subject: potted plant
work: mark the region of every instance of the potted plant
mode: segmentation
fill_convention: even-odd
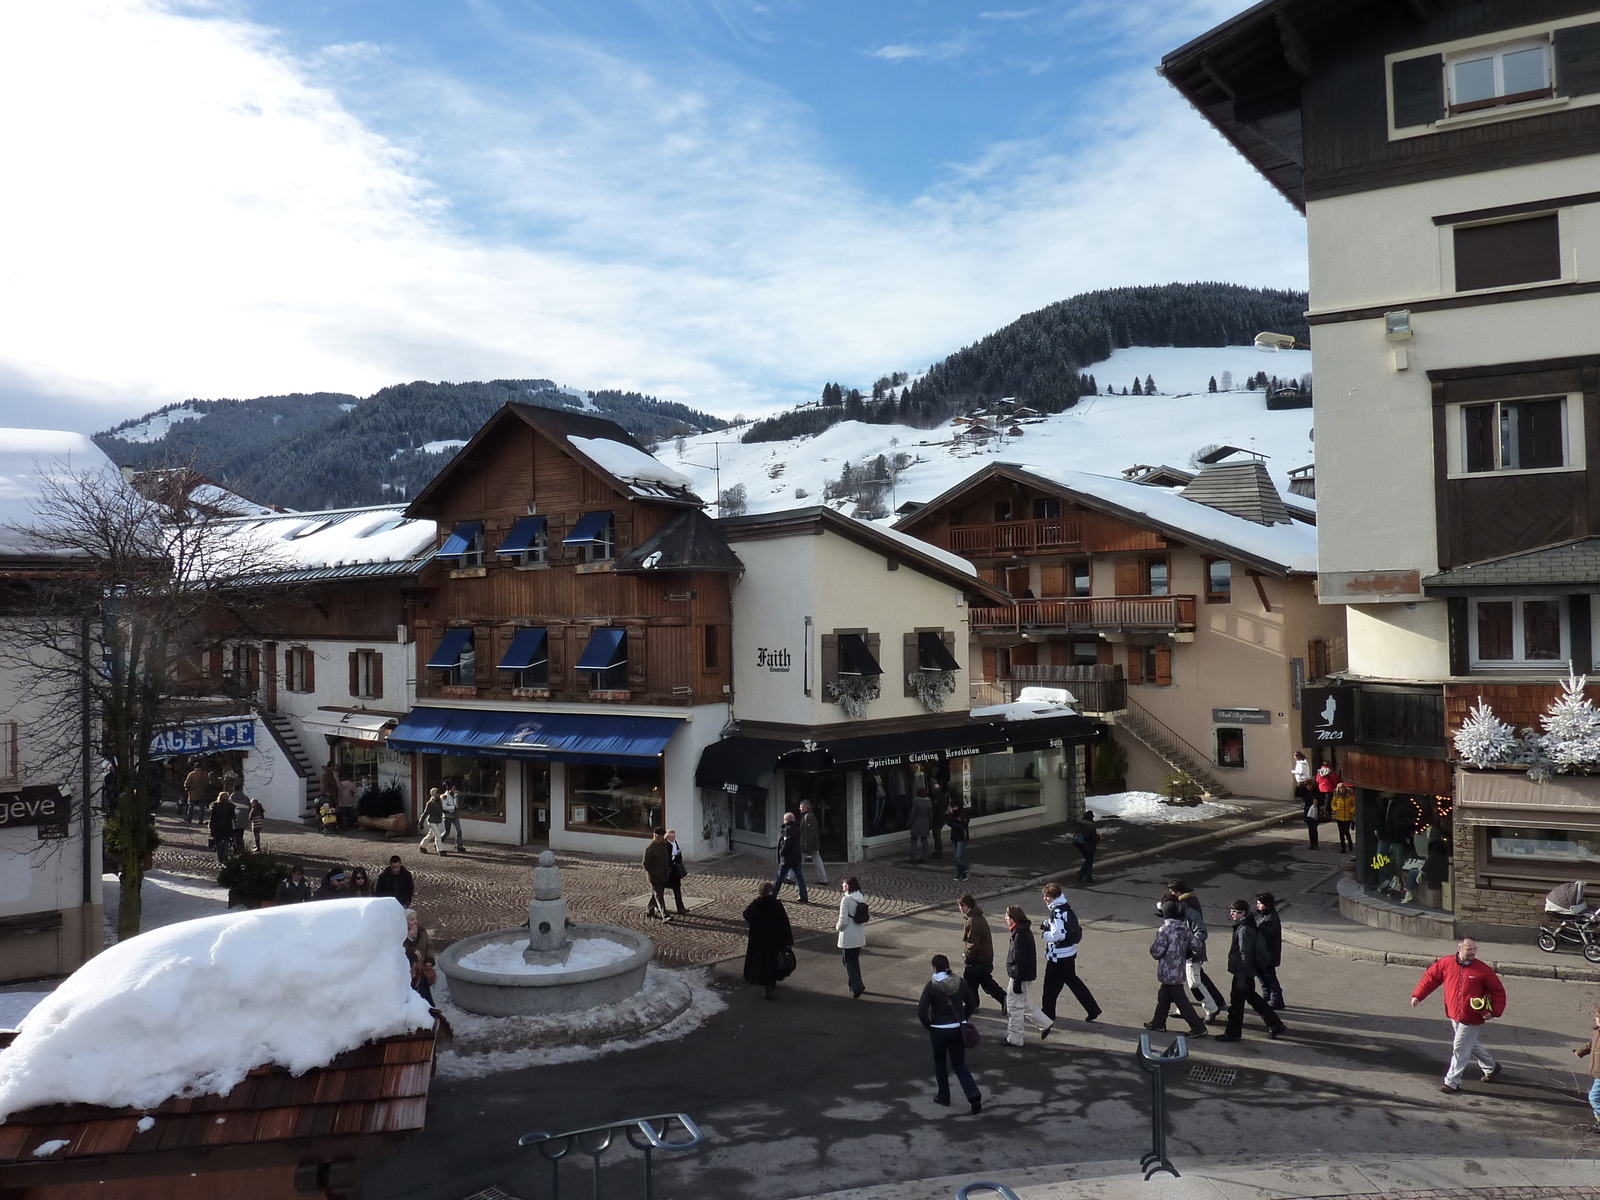
[[[244,854],[236,856],[220,870],[217,880],[218,886],[228,888],[228,908],[238,905],[248,908],[259,908],[270,904],[274,901],[278,884],[288,876],[288,868],[268,851],[252,852],[247,850]]]

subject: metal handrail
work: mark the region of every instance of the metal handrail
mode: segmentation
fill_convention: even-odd
[[[1197,771],[1209,773],[1210,760],[1206,753],[1195,747],[1164,722],[1152,714],[1130,695],[1126,699],[1126,710],[1137,719],[1153,727],[1152,731],[1172,744],[1174,748],[1187,754]]]
[[[958,1200],[969,1200],[969,1195],[974,1191],[992,1191],[996,1193],[1004,1200],[1019,1200],[1015,1192],[1006,1185],[993,1182],[974,1182],[958,1188],[956,1195]]]
[[[1184,1035],[1177,1035],[1176,1040],[1159,1054],[1154,1053],[1149,1034],[1142,1034],[1139,1039],[1138,1054],[1142,1064],[1151,1074],[1152,1149],[1139,1160],[1146,1182],[1158,1171],[1166,1171],[1175,1177],[1182,1177],[1167,1157],[1166,1136],[1165,1071],[1188,1059],[1188,1041]]]
[[[600,1200],[600,1159],[615,1143],[617,1134],[622,1133],[630,1146],[643,1152],[645,1171],[645,1200],[653,1200],[653,1151],[676,1152],[692,1149],[704,1143],[705,1135],[686,1113],[671,1113],[630,1119],[556,1134],[532,1131],[518,1139],[519,1148],[533,1146],[552,1167],[552,1200],[560,1200],[560,1162],[575,1150],[591,1157],[592,1179],[592,1200]],[[689,1135],[686,1141],[667,1141],[667,1134],[674,1121]]]

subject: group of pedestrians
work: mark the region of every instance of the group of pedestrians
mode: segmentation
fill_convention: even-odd
[[[398,855],[392,855],[387,866],[373,880],[364,867],[335,866],[326,871],[319,885],[313,890],[301,864],[292,865],[287,876],[277,886],[274,902],[279,905],[331,899],[390,896],[407,909],[411,906],[415,893],[415,880]]]
[[[688,911],[684,903],[681,885],[689,872],[675,830],[657,826],[653,831],[651,841],[647,844],[643,857],[643,866],[650,884],[652,894],[647,906],[647,915],[670,923],[673,918],[666,910],[665,891],[670,888],[674,897],[677,915],[687,915]]]
[[[261,836],[265,819],[265,810],[260,800],[247,795],[241,790],[239,777],[231,773],[221,779],[222,786],[207,809],[209,841],[220,865],[227,865],[232,859],[246,853],[246,833],[253,834],[255,852],[261,851]],[[202,770],[197,766],[189,777]],[[184,787],[188,795],[188,780]],[[211,784],[208,776],[205,785]]]
[[[431,844],[435,854],[445,856],[444,843],[453,829],[456,853],[463,853],[465,849],[459,812],[460,802],[457,782],[452,779],[445,782],[442,788],[431,788],[420,818],[425,833],[419,845],[420,852],[427,853]]]

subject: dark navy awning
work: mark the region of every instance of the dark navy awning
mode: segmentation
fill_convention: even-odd
[[[545,528],[547,520],[546,516],[527,516],[521,518],[515,523],[507,537],[496,551],[496,555],[519,556],[528,551]]]
[[[574,528],[563,540],[564,545],[590,545],[601,541],[600,535],[611,521],[614,515],[611,511],[585,512]]]
[[[427,669],[450,669],[457,666],[465,649],[470,647],[473,635],[472,628],[453,628],[447,630],[427,665]]]
[[[603,671],[618,664],[624,656],[623,646],[626,635],[625,628],[596,628],[592,633],[575,669],[579,671]]]
[[[437,559],[459,559],[470,549],[483,528],[483,521],[463,521],[456,524],[444,543],[435,555]]]
[[[546,630],[542,628],[522,628],[517,631],[506,654],[498,665],[499,670],[525,670],[546,663],[548,659]]]
[[[625,763],[657,759],[681,724],[681,718],[649,717],[600,714],[542,713],[417,707],[406,715],[389,737],[387,747],[401,752],[597,763]]]
[[[864,676],[879,676],[883,674],[882,668],[871,653],[864,639],[858,634],[841,634],[838,639],[839,666],[837,671],[841,675]]]
[[[945,644],[942,634],[937,632],[927,631],[918,634],[919,661],[919,669],[933,671],[957,671],[961,668]]]

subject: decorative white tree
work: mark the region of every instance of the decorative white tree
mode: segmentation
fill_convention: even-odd
[[[1600,713],[1585,695],[1586,678],[1570,674],[1561,696],[1554,700],[1541,719],[1543,733],[1537,740],[1538,746],[1554,771],[1563,774],[1586,774],[1600,767]]]
[[[1482,769],[1515,762],[1520,754],[1521,744],[1513,727],[1499,718],[1480,697],[1469,717],[1463,722],[1454,738],[1455,749],[1462,760],[1472,766]]]

